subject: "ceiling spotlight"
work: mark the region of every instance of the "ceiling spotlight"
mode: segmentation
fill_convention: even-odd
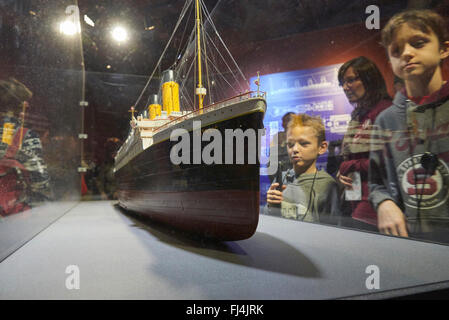
[[[71,21],[67,20],[62,22],[61,21],[59,29],[60,33],[70,36],[72,36],[80,32],[80,28],[79,24],[76,24]]]
[[[95,24],[92,19],[91,19],[86,15],[84,15],[84,19],[85,23],[93,27],[95,27]]]
[[[106,67],[107,69],[111,69],[111,65],[107,65]]]
[[[112,37],[118,42],[123,42],[127,40],[128,38],[128,32],[123,27],[117,26],[112,31]]]

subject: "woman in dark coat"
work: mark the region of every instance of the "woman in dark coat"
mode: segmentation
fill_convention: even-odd
[[[373,62],[362,56],[351,60],[343,64],[339,70],[338,79],[349,101],[354,107],[349,125],[342,144],[343,161],[337,174],[337,180],[345,190],[345,200],[351,209],[351,218],[350,226],[373,231],[377,231],[377,215],[368,200],[369,193],[368,180],[369,157],[371,138],[371,130],[376,118],[380,112],[392,105],[392,100],[388,94],[383,76]]]

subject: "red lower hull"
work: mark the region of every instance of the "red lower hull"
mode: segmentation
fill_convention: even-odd
[[[152,219],[185,231],[200,234],[206,237],[229,241],[246,239],[252,236],[257,228],[259,213],[259,192],[252,191],[230,190],[191,192],[170,192],[158,193],[133,190],[131,191],[121,191],[119,197],[121,206],[129,210],[135,211]]]

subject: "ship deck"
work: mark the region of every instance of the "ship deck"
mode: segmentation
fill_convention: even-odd
[[[52,204],[59,207],[59,217],[40,231],[28,229],[29,239],[5,258],[0,264],[0,299],[247,299],[321,299],[354,297],[383,298],[449,287],[449,246],[439,245],[301,222],[296,222],[262,215],[255,235],[247,240],[231,242],[204,242],[144,221],[117,208],[113,202],[100,201],[69,204]],[[77,265],[80,271],[80,290],[69,290],[65,287],[66,269],[70,265]],[[380,271],[380,290],[368,290],[365,286],[367,276],[365,267],[376,264]],[[37,219],[36,215],[28,214],[20,218],[23,227],[29,219]],[[8,223],[0,223],[0,230],[4,237]]]

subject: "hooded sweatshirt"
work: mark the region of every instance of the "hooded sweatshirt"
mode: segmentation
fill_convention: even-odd
[[[418,105],[406,96],[405,90],[396,94],[392,106],[381,113],[376,119],[374,138],[371,144],[369,178],[370,194],[369,199],[376,210],[381,203],[386,200],[392,200],[401,208],[406,217],[409,235],[427,234],[431,237],[440,233],[449,234],[449,106],[449,84],[445,83],[441,89],[430,96],[419,99],[422,104]],[[431,152],[438,155],[438,164],[434,173],[424,168],[421,162],[424,152]]]
[[[310,222],[318,222],[336,224],[340,215],[339,206],[339,197],[338,186],[334,178],[324,171],[317,171],[317,173],[296,175],[292,168],[282,174],[284,184],[286,188],[283,192],[282,206],[268,205],[264,208],[266,214],[281,216],[285,218],[293,219]]]

